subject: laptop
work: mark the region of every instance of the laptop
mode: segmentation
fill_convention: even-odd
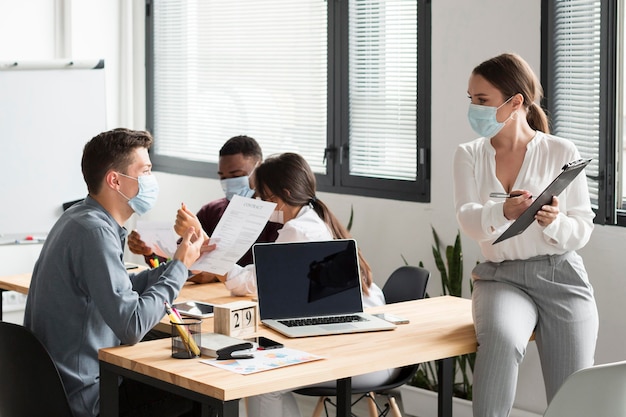
[[[360,273],[356,240],[351,239],[325,241],[281,243],[258,243],[253,246],[253,255],[257,282],[259,314],[262,323],[290,338],[386,330],[395,329],[395,325],[372,315],[363,312]]]

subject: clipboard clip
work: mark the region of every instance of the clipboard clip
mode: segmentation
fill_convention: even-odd
[[[585,159],[581,158],[581,159],[576,160],[565,164],[562,169],[564,170],[574,168],[580,165],[586,164],[590,162],[592,160],[591,158]]]

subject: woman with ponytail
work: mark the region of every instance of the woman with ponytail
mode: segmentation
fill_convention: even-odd
[[[541,361],[548,403],[570,374],[593,364],[598,328],[598,316],[592,288],[581,258],[576,252],[588,242],[593,228],[593,218],[585,174],[579,175],[559,197],[553,197],[551,204],[543,206],[535,215],[535,222],[521,234],[493,245],[494,240],[530,206],[533,200],[560,172],[565,164],[581,158],[573,142],[549,134],[548,118],[538,103],[542,94],[538,81],[527,63],[516,54],[503,54],[479,64],[472,72],[468,84],[468,94],[471,101],[468,114],[470,125],[480,137],[457,148],[454,160],[454,191],[457,220],[463,232],[478,243],[485,260],[472,270],[473,285],[472,304],[478,347],[473,377],[473,399],[474,417],[508,417],[514,401],[519,366],[533,331]],[[509,197],[492,196],[492,193],[505,194]]]
[[[277,203],[271,221],[285,224],[279,231],[277,242],[315,241],[350,238],[350,234],[329,209],[316,195],[316,183],[315,176],[305,159],[297,153],[285,153],[267,158],[255,171],[252,181],[257,194],[262,200]],[[300,413],[294,396],[291,391],[279,391],[247,398],[248,417],[299,417]],[[236,265],[227,275],[225,284],[235,296],[256,293],[256,281],[253,264],[243,268]],[[361,272],[363,299],[363,306],[368,307],[386,304],[381,290],[372,280],[371,269],[359,250],[359,259]],[[398,374],[398,369],[391,369],[353,377],[352,387],[379,385],[392,380]],[[327,386],[335,386],[336,381],[328,381]]]
[[[316,178],[306,161],[301,155],[294,153],[284,153],[269,157],[256,169],[253,178],[257,196],[266,201],[275,202],[277,206],[270,220],[284,225],[278,233],[277,243],[283,242],[316,241],[351,238],[350,234],[329,209],[316,195]],[[233,295],[244,295],[256,292],[256,281],[253,264],[243,268],[236,266],[227,275],[225,285]],[[373,283],[371,269],[359,250],[359,258],[360,264],[364,307],[384,304],[384,297],[380,288]]]

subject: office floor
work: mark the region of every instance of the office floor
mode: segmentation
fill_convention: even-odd
[[[318,397],[309,397],[295,394],[301,413],[302,417],[311,417],[318,400]],[[369,417],[369,412],[365,401],[361,401],[352,408],[353,414],[358,417]],[[395,392],[393,396],[398,404],[398,405],[403,416],[405,415],[403,410],[399,391]],[[240,401],[240,417],[246,417],[245,406],[245,401]],[[384,407],[388,398],[379,396],[376,400],[380,407]],[[329,417],[335,417],[336,415],[334,408],[329,407]],[[354,396],[352,400],[356,400],[359,396]],[[323,411],[321,417],[325,417]]]

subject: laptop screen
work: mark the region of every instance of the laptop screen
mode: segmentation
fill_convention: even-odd
[[[361,286],[356,241],[351,239],[326,241],[258,244],[252,246],[257,280],[259,312],[261,319],[279,319],[325,315],[348,314],[362,312]]]

